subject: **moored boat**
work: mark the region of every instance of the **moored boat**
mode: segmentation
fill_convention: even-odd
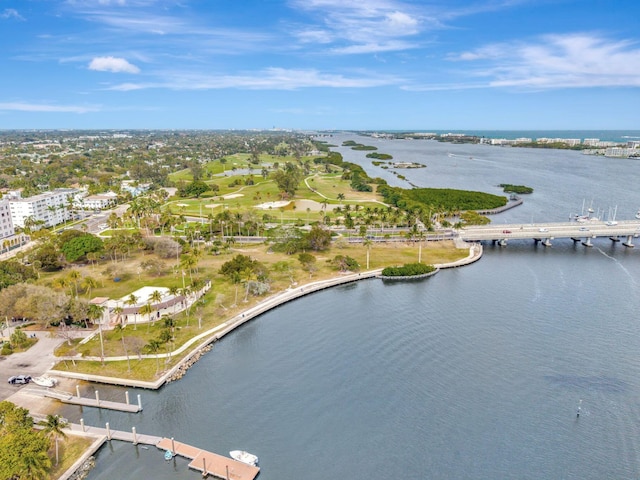
[[[256,466],[258,465],[258,457],[248,452],[239,450],[234,450],[229,452],[231,457],[236,460],[249,465]]]
[[[43,375],[38,377],[33,377],[32,380],[35,384],[40,386],[49,388],[50,387],[55,387],[58,383],[56,379],[47,375]]]

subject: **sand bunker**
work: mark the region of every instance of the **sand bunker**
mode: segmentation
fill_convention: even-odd
[[[222,197],[226,200],[227,199],[231,199],[245,196],[242,194],[229,194]]]
[[[306,199],[302,200],[296,200],[296,209],[299,211],[305,211],[308,207],[310,211],[314,211],[314,212],[322,210],[323,205],[319,202],[313,200],[309,200]],[[329,211],[333,210],[333,206],[327,205],[327,210]]]
[[[290,202],[291,201],[275,201],[273,202],[268,202],[257,205],[254,207],[261,209],[265,209],[263,210],[278,208],[287,206]]]

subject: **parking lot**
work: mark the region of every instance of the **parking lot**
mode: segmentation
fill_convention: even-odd
[[[17,375],[29,375],[32,377],[40,376],[47,372],[55,363],[55,359],[53,352],[56,346],[65,340],[55,336],[55,332],[50,332],[40,331],[38,332],[29,332],[35,334],[39,341],[28,350],[24,352],[15,353],[8,356],[0,356],[0,400],[5,400],[10,396],[18,391],[28,385],[13,385],[8,383],[8,379],[12,376]]]

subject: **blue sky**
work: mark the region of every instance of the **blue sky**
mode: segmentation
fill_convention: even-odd
[[[638,129],[640,98],[640,2],[631,0],[79,0],[0,0],[0,129],[44,128],[327,129],[469,130],[474,129]]]

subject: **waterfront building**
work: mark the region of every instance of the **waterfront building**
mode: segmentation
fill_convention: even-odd
[[[60,188],[52,191],[48,191],[31,197],[22,198],[21,193],[17,191],[10,192],[7,196],[10,208],[12,222],[15,227],[24,228],[28,218],[33,222],[42,222],[43,227],[51,227],[72,219],[71,207],[78,189]]]

